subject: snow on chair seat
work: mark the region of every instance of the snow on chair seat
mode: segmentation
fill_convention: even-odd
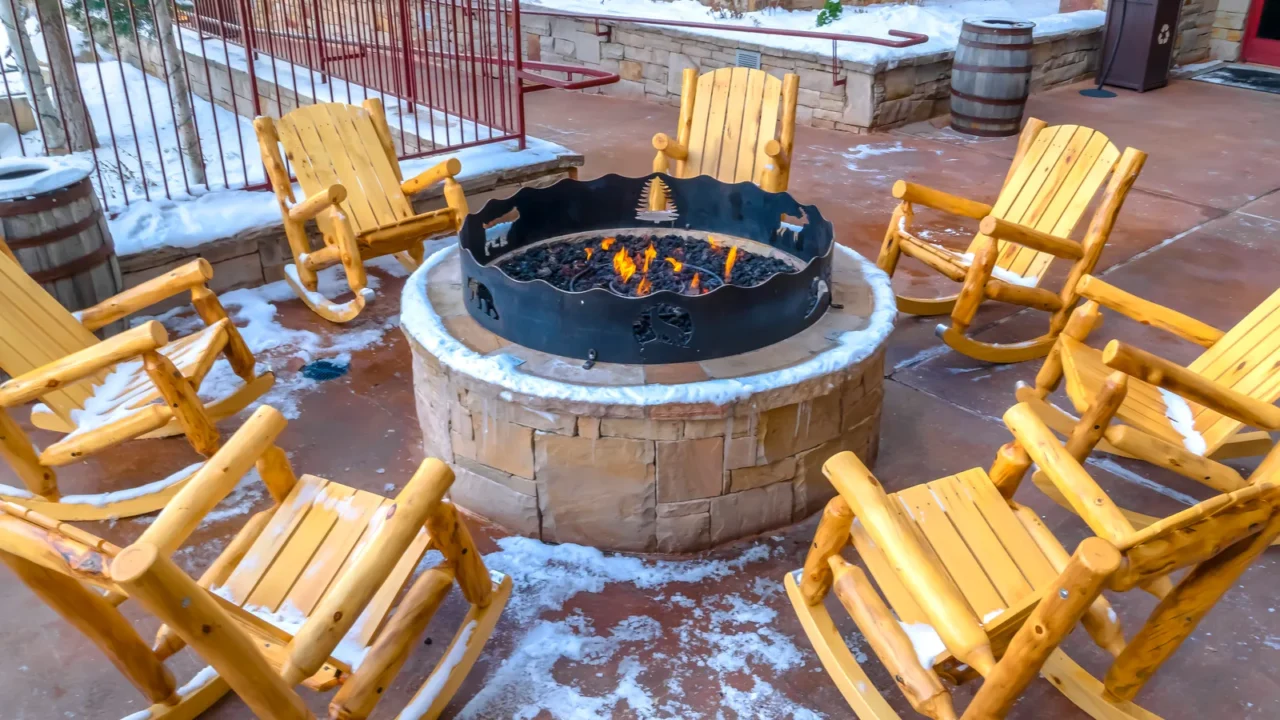
[[[151,720],[195,718],[229,689],[237,693],[259,718],[311,717],[293,689],[298,683],[321,692],[342,685],[331,705],[331,718],[367,718],[387,684],[392,682],[454,583],[472,607],[428,681],[439,701],[413,717],[434,717],[455,692],[487,640],[510,594],[511,579],[488,572],[456,510],[443,498],[453,479],[447,465],[429,458],[393,500],[309,475],[296,479],[285,453],[274,442],[287,423],[275,409],[263,407],[208,461],[132,545],[123,550],[84,531],[11,503],[0,503],[0,558],[50,606],[74,624],[111,658],[129,657],[120,669],[148,700]],[[169,559],[213,508],[254,468],[274,500],[272,507],[251,517],[197,581],[188,577]],[[213,668],[179,690],[163,663],[188,645]],[[115,607],[132,598],[163,622],[151,650]],[[441,552],[442,560],[416,577],[413,573],[429,548]],[[93,584],[107,595],[85,588],[81,583]]]
[[[950,347],[973,358],[991,362],[1017,362],[1045,355],[1077,302],[1075,282],[1094,268],[1125,199],[1144,162],[1146,153],[1129,148],[1122,153],[1103,133],[1075,125],[1049,126],[1033,117],[1024,127],[1013,162],[994,206],[902,180],[893,185],[893,196],[901,201],[891,217],[877,264],[892,276],[904,254],[963,287],[954,295],[926,298],[897,295],[900,310],[917,315],[951,314],[951,326],[938,326],[939,335]],[[1051,313],[1047,334],[1029,341],[995,345],[975,339],[966,334],[981,303],[989,298]],[[980,221],[978,229],[964,254],[949,250],[911,234],[915,204]],[[1060,293],[1038,287],[1057,256],[1073,262]],[[1107,185],[1083,241],[1069,239],[1102,186]]]
[[[54,518],[84,520],[126,516],[158,510],[178,488],[176,483],[141,486],[149,491],[105,503],[82,497],[63,503],[54,469],[130,439],[184,434],[197,452],[207,456],[217,450],[220,439],[213,423],[241,410],[271,387],[275,378],[269,373],[257,374],[255,359],[215,295],[206,287],[213,270],[205,259],[193,261],[73,315],[60,305],[10,257],[0,252],[0,367],[13,378],[0,386],[0,452],[23,481],[24,489],[0,487],[0,498],[20,501]],[[167,332],[153,320],[101,342],[92,332],[187,290],[206,328],[170,343]],[[43,450],[34,449],[23,430],[8,416],[8,409],[35,401],[31,424],[66,435]],[[233,387],[203,388],[204,379],[221,355],[241,382]],[[202,388],[215,397],[205,402],[198,396]]]
[[[412,271],[422,260],[424,241],[438,235],[457,232],[468,211],[465,194],[455,178],[462,169],[456,158],[446,160],[404,181],[380,99],[370,98],[357,107],[341,103],[318,103],[294,109],[278,120],[263,116],[254,121],[264,166],[278,200],[287,237],[295,262],[286,267],[286,279],[301,299],[315,312],[331,322],[347,322],[357,317],[374,295],[367,285],[364,261],[391,254]],[[343,266],[352,298],[340,303],[317,292],[317,271],[339,263]],[[412,196],[442,181],[446,208],[420,213],[412,207]],[[323,237],[323,247],[314,250],[306,231],[306,221],[314,219]],[[302,189],[303,199],[295,198],[285,159]]]
[[[1078,287],[1087,304],[1077,309],[1038,374],[1034,386],[1020,385],[1017,398],[1035,408],[1044,422],[1064,433],[1076,419],[1047,399],[1064,379],[1066,394],[1078,412],[1085,412],[1103,393],[1108,377],[1118,369],[1129,373],[1126,396],[1115,412],[1119,422],[1108,427],[1098,446],[1103,451],[1139,458],[1226,493],[1246,485],[1239,471],[1221,462],[1226,459],[1264,454],[1273,445],[1266,431],[1280,430],[1280,409],[1273,404],[1280,399],[1280,291],[1276,291],[1226,333],[1195,319],[1133,295],[1092,276],[1083,277]],[[1167,330],[1206,349],[1185,368],[1121,343],[1103,350],[1086,345],[1089,334],[1101,319],[1100,308],[1107,307],[1142,323]],[[1126,509],[1128,518],[1141,526],[1153,522],[1153,517]],[[1047,487],[1043,475],[1034,479],[1061,503],[1065,500]]]

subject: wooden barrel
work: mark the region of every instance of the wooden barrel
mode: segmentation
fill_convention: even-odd
[[[1032,67],[1032,34],[1035,23],[1017,20],[995,19],[964,20],[953,66],[951,81],[951,127],[959,132],[975,136],[996,137],[1018,134],[1029,90]]]
[[[120,292],[123,286],[119,265],[106,220],[89,178],[90,166],[74,159],[33,157],[0,159],[0,226],[4,240],[29,275],[38,282],[66,308],[73,311],[91,306]]]

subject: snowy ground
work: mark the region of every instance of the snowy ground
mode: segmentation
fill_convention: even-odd
[[[955,49],[964,18],[991,17],[1029,19],[1036,23],[1035,34],[1040,35],[1079,28],[1100,27],[1106,18],[1102,11],[1088,11],[1066,14],[1058,14],[1058,0],[923,0],[917,4],[887,4],[858,7],[846,6],[838,20],[823,27],[817,27],[817,10],[790,11],[769,9],[746,13],[740,18],[719,18],[706,6],[694,0],[531,0],[524,5],[584,14],[614,15],[697,22],[712,22],[726,26],[724,30],[680,28],[691,33],[728,37],[745,42],[783,49],[830,55],[832,42],[826,40],[731,32],[733,26],[794,29],[887,38],[891,29],[927,34],[930,38],[927,43],[906,48],[891,48],[870,44],[842,42],[837,45],[839,57],[845,60],[867,63]]]

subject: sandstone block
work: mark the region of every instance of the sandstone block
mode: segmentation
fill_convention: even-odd
[[[915,66],[909,65],[895,68],[886,72],[883,81],[886,100],[892,100],[911,96],[916,89]]]
[[[730,438],[726,455],[726,470],[734,470],[751,467],[757,465],[758,449],[758,440],[754,435],[737,438]]]
[[[837,436],[840,430],[840,393],[832,393],[815,399],[774,409],[762,414],[759,422],[760,452],[765,462],[773,462],[819,445]]]
[[[541,538],[540,520],[537,496],[520,493],[483,475],[462,467],[454,466],[455,479],[449,493],[452,500],[462,508],[500,524],[505,528],[526,536]]]
[[[594,417],[584,417],[577,418],[577,435],[586,438],[600,438],[601,419]]]
[[[710,513],[705,513],[667,517],[658,517],[656,523],[656,551],[664,553],[684,553],[702,550],[710,546]]]
[[[732,470],[730,474],[729,492],[739,492],[769,485],[791,479],[796,475],[797,467],[796,457],[788,457],[771,464]]]
[[[654,455],[652,442],[618,438],[590,439],[538,433],[535,440],[539,507],[542,515],[543,540],[551,542],[572,542],[640,552],[652,551],[656,546],[656,525]]]
[[[472,415],[472,422],[475,451],[474,459],[486,465],[514,475],[529,479],[534,478],[533,437],[533,429],[487,416],[478,416]]]
[[[656,446],[657,468],[657,498],[659,503],[677,502],[712,497],[722,492],[724,464],[724,438],[709,438],[674,441],[657,441]]]
[[[644,66],[639,62],[632,60],[621,60],[619,63],[619,74],[622,79],[633,81],[643,81]]]
[[[704,514],[709,512],[710,506],[710,499],[698,499],[688,501],[664,503],[660,502],[657,507],[657,513],[658,517],[676,517],[697,514]]]
[[[663,420],[606,418],[601,421],[600,430],[602,436],[658,440],[677,440],[681,438],[682,422],[677,420]]]
[[[710,515],[711,544],[715,545],[789,524],[792,512],[792,486],[790,482],[782,482],[769,486],[721,496],[711,500]]]

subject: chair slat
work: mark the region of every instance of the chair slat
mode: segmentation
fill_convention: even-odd
[[[310,475],[304,475],[299,480],[241,561],[222,588],[234,603],[243,605],[269,571],[274,561],[313,506],[313,502],[329,481]]]
[[[326,158],[339,182],[345,186],[348,192],[347,198],[343,205],[351,211],[351,222],[356,234],[375,228],[384,220],[393,221],[388,208],[386,217],[379,217],[378,210],[366,189],[360,182],[342,139],[327,112],[316,112],[312,114],[314,134],[301,127],[300,136],[308,151],[308,155],[318,163]]]
[[[377,156],[386,157],[380,146],[367,147],[356,127],[356,120],[360,114],[364,114],[363,122],[371,123],[367,112],[359,108],[336,103],[325,104],[329,117],[342,142],[340,153],[351,166],[360,183],[360,191],[369,203],[379,227],[394,223],[407,217],[392,204],[390,194],[371,163],[371,157]],[[403,196],[397,184],[390,188],[403,203]]]
[[[948,512],[948,517],[976,558],[999,593],[1004,604],[1011,607],[1027,595],[1033,592],[1033,588],[999,540],[979,510],[967,494],[960,491],[960,481],[954,477],[948,477],[929,484],[929,488]]]
[[[296,582],[286,598],[288,604],[306,614],[311,612],[337,576],[368,526],[369,520],[373,513],[388,500],[367,491],[356,490],[346,510],[341,514],[339,521],[325,538],[323,543],[313,556],[306,573]]]
[[[708,73],[699,77],[697,81],[690,131],[689,144],[687,158],[682,165],[681,177],[693,177],[704,173],[704,156],[707,143],[713,141],[709,138],[708,123],[710,114],[715,78],[714,73]]]
[[[1001,597],[953,525],[944,506],[940,505],[927,485],[920,485],[898,492],[896,497],[907,502],[912,517],[927,539],[970,605],[979,620],[1002,610],[1006,607]]]
[[[744,118],[750,69],[742,67],[733,67],[728,95],[719,165],[714,177],[725,182],[732,182],[736,174],[736,167],[744,134],[744,126],[748,121]]]
[[[749,72],[747,74],[747,83],[743,113],[742,136],[737,152],[737,159],[735,163],[733,176],[721,178],[730,182],[756,182],[756,159],[758,139],[761,134],[772,134],[775,128],[762,126],[762,112],[767,72]]]
[[[302,141],[298,123],[309,124],[302,115],[295,116],[291,114],[276,122],[278,135],[285,152],[285,158],[294,171],[305,196],[314,194],[340,181],[327,161],[317,165],[310,156]],[[317,225],[323,234],[332,234],[332,228],[329,213],[322,213],[316,217]],[[347,215],[351,215],[344,201],[343,208]]]
[[[328,483],[314,500],[312,509],[300,523],[288,542],[275,557],[267,574],[262,578],[248,598],[247,604],[266,608],[273,612],[279,611],[282,602],[304,571],[309,569],[311,561],[339,518],[339,511],[335,508],[350,499],[354,493],[353,489],[334,483]]]
[[[382,148],[372,115],[368,111],[361,108],[354,108],[349,111],[352,124],[358,134],[363,147],[363,156],[375,174],[395,214],[402,219],[414,216],[413,208],[400,189],[401,183],[398,177],[398,170]]]
[[[712,73],[713,78],[711,102],[707,119],[706,137],[702,153],[701,173],[714,176],[718,173],[720,155],[725,151],[725,126],[733,68],[723,68]]]
[[[1037,590],[1054,580],[1058,575],[1023,527],[1009,509],[1004,499],[994,487],[984,471],[975,468],[957,476],[961,488],[966,492],[1023,574]]]
[[[911,624],[928,623],[928,618],[916,603],[895,571],[893,571],[884,553],[874,542],[860,522],[855,519],[851,528],[851,540],[859,556],[867,566],[879,589],[902,622]]]
[[[782,112],[782,82],[778,77],[765,73],[764,88],[760,116],[760,128],[756,140],[756,155],[753,182],[760,183],[763,174],[772,161],[764,152],[766,144],[774,138]]]

